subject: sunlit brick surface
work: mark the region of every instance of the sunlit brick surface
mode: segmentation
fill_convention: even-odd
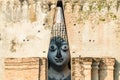
[[[20,73],[23,77],[19,78],[16,79],[16,80],[20,79],[22,80],[26,74],[30,75],[30,73],[27,73],[27,70],[15,70],[18,72],[12,72],[11,67],[17,68],[19,67],[15,65],[16,64],[12,63],[12,66],[7,66],[6,63],[4,65],[4,60],[7,58],[18,58],[39,57],[43,57],[47,58],[48,48],[50,40],[50,33],[53,22],[54,12],[55,14],[56,1],[58,0],[0,0],[0,80],[4,80],[4,78],[6,79],[8,75],[8,73],[10,73],[9,75],[16,75]],[[118,0],[88,0],[84,1],[80,0],[63,0],[65,17],[69,43],[70,49],[71,57],[80,57],[78,56],[87,57],[96,57],[101,58],[105,57],[114,58],[116,59],[116,62],[114,72],[114,79],[116,80],[120,80],[120,53],[120,7],[119,5],[120,1]],[[102,67],[98,68],[102,70],[101,71],[99,75],[103,76],[107,75],[108,77],[102,77],[99,79],[104,80],[112,80],[113,78],[113,74],[106,74],[106,72],[109,73],[113,73],[112,69],[110,68],[114,67],[109,65],[110,70],[104,71]],[[24,64],[23,65],[19,65],[20,67],[19,68],[23,68],[28,67],[26,68],[36,67],[38,68],[38,65]],[[31,68],[30,72],[33,71],[33,75],[34,75],[38,74],[38,69],[32,69]],[[45,65],[42,65],[43,74],[39,75],[44,75],[45,73]],[[95,63],[94,68],[95,72],[98,72],[96,68],[97,68],[97,63]],[[39,78],[36,76],[30,76],[30,78]],[[45,79],[45,76],[44,78],[40,77],[41,80]],[[97,79],[99,78],[95,77],[91,79]],[[29,67],[26,65],[30,65],[32,67]],[[88,65],[84,67],[91,67]],[[105,75],[101,74],[105,72]],[[10,78],[14,78],[14,80],[15,76]],[[75,79],[78,80],[79,78]],[[93,71],[92,74],[94,74]],[[76,76],[78,75],[77,73]]]

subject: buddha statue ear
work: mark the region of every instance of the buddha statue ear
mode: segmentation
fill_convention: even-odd
[[[70,70],[71,68],[71,60],[69,58],[68,67]]]
[[[49,59],[48,60],[47,59],[48,63],[47,65],[49,70],[50,64]]]

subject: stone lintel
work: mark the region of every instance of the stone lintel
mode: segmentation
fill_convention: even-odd
[[[86,71],[87,70],[91,70],[92,58],[90,57],[82,57],[81,60]]]
[[[27,58],[5,58],[5,63],[17,62],[17,63],[21,62],[25,62],[38,61],[39,59],[39,57],[31,57]]]
[[[115,58],[101,58],[100,66],[100,70],[101,69],[113,70],[114,68],[115,62]]]
[[[78,57],[73,57],[72,60],[72,64],[76,64],[75,63],[80,61],[80,58]]]
[[[4,62],[5,66],[5,70],[24,70],[35,69],[39,69],[40,64],[41,65],[44,65],[45,63],[44,59],[45,60],[47,59],[43,58],[35,57],[30,57],[28,58],[6,58]]]
[[[83,62],[83,64],[87,65],[91,65],[92,63],[92,57],[81,57],[81,59]]]
[[[101,58],[93,58],[92,67],[92,69],[99,69],[99,66]]]
[[[102,58],[95,58],[97,57],[94,58],[93,56],[93,63],[99,63],[101,59]]]

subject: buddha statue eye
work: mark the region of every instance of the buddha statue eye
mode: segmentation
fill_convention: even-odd
[[[68,50],[68,45],[64,45],[60,48],[65,52]]]
[[[57,48],[55,44],[51,44],[50,46],[50,50],[53,51],[55,51]]]

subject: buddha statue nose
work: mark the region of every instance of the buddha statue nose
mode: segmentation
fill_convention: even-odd
[[[62,56],[60,51],[57,51],[57,55],[56,56],[57,58],[61,58]]]

